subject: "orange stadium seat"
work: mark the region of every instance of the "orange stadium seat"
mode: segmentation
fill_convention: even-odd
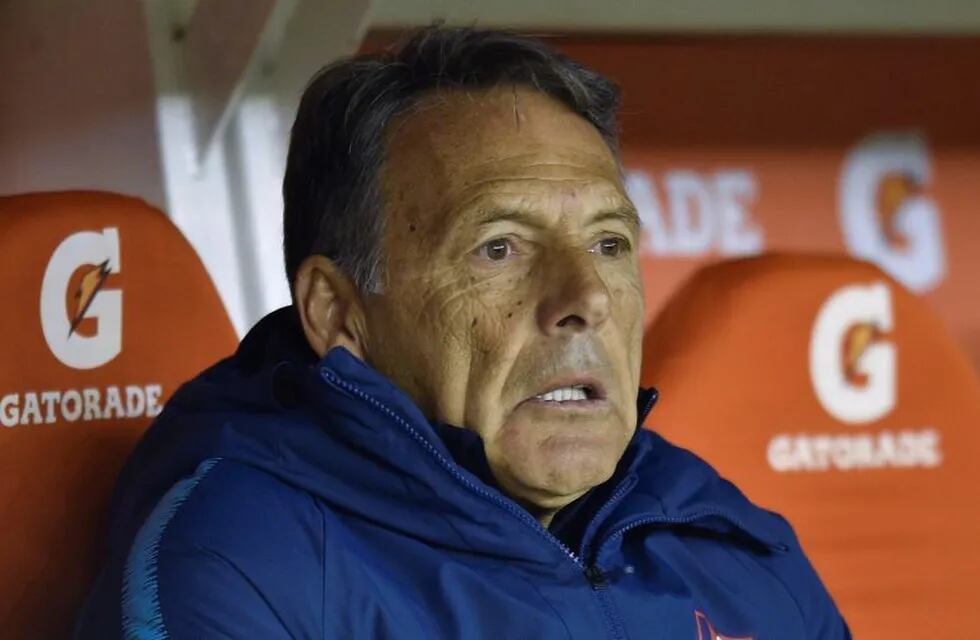
[[[700,270],[674,295],[649,328],[644,343],[643,382],[660,388],[663,400],[645,425],[704,457],[759,504],[787,515],[849,622],[855,638],[968,638],[979,634],[980,536],[980,381],[965,356],[929,306],[872,265],[843,257],[776,255],[717,263]]]
[[[98,566],[102,526],[113,482],[136,439],[180,383],[235,348],[236,335],[211,280],[192,248],[163,214],[139,200],[105,193],[68,192],[0,197],[0,297],[4,311],[0,316],[0,499],[0,636],[12,638],[68,638],[74,617]]]

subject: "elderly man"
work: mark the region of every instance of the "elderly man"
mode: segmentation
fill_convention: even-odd
[[[644,302],[638,266],[639,223],[621,180],[616,134],[617,91],[609,81],[535,41],[500,32],[432,27],[421,31],[395,52],[347,60],[327,67],[308,85],[293,129],[285,183],[285,260],[295,303],[261,320],[234,355],[179,390],[124,470],[112,512],[109,560],[78,623],[77,638],[107,638],[688,639],[729,638],[829,640],[848,637],[848,629],[784,520],[755,506],[697,457],[638,427],[657,396],[638,389]]]

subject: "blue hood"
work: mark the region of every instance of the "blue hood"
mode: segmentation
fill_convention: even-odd
[[[136,449],[121,475],[111,512],[108,542],[110,558],[81,619],[79,637],[88,637],[85,630],[117,625],[125,566],[138,532],[169,490],[186,478],[193,477],[204,461],[223,460],[263,472],[299,495],[309,496],[330,513],[437,550],[551,568],[561,555],[587,573],[622,564],[624,541],[638,532],[660,530],[716,539],[767,558],[800,553],[791,531],[782,519],[753,505],[732,485],[694,455],[670,444],[654,433],[638,427],[613,477],[558,514],[549,531],[496,487],[478,436],[471,431],[430,422],[407,396],[382,375],[342,348],[334,349],[319,361],[305,342],[293,309],[289,306],[265,317],[247,336],[234,356],[211,368],[178,390]],[[639,392],[640,423],[654,403],[656,392]]]
[[[236,354],[182,387],[134,452],[121,477],[113,515],[113,530],[126,539],[110,540],[110,544],[127,541],[165,491],[182,478],[192,475],[202,461],[212,458],[233,459],[261,469],[344,510],[370,517],[386,513],[386,524],[422,538],[451,545],[458,536],[442,528],[458,517],[464,526],[485,531],[486,552],[519,555],[525,548],[514,544],[512,528],[500,525],[500,515],[485,508],[487,498],[533,523],[533,517],[495,488],[479,436],[470,431],[428,421],[406,394],[378,372],[342,348],[332,349],[320,362],[306,344],[291,306],[265,317],[246,337]],[[601,503],[619,488],[630,498],[626,508],[610,509],[606,522],[625,512],[632,517],[672,523],[691,522],[725,533],[749,537],[774,548],[784,547],[775,520],[750,503],[738,490],[692,454],[671,445],[656,434],[638,427],[614,477],[582,502]],[[655,390],[641,390],[638,395],[639,424],[657,400]],[[218,417],[214,420],[185,420],[187,414]],[[582,540],[576,554],[585,557],[588,540]],[[438,512],[439,518],[423,517]]]

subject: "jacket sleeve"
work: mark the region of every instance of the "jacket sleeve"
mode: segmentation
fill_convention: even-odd
[[[316,512],[308,508],[309,502],[294,490],[271,479],[262,472],[231,462],[204,463],[194,476],[177,483],[154,508],[133,541],[123,573],[122,604],[123,637],[128,640],[239,639],[249,638],[278,639],[323,636],[321,537],[310,534],[321,530]]]

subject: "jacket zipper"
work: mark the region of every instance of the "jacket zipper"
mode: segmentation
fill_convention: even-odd
[[[402,426],[417,443],[459,482],[473,492],[485,499],[503,508],[509,513],[532,528],[551,544],[556,547],[584,573],[588,568],[580,557],[546,529],[528,513],[516,505],[493,494],[473,483],[458,471],[455,464],[442,455],[432,444],[404,419],[384,404],[356,387],[338,378],[326,368],[321,368],[321,375],[330,383],[366,401]]]
[[[625,640],[626,636],[622,622],[617,613],[616,607],[608,592],[609,584],[603,571],[598,565],[592,564],[585,571],[586,577],[601,608],[613,640]]]
[[[621,622],[616,614],[615,607],[607,592],[608,582],[602,568],[597,564],[586,565],[582,558],[546,529],[528,513],[516,505],[493,494],[473,483],[459,472],[454,464],[443,455],[407,421],[386,405],[358,388],[342,380],[325,368],[320,368],[321,376],[330,383],[364,400],[395,421],[432,457],[461,484],[477,495],[499,506],[522,522],[528,525],[551,544],[559,549],[584,575],[599,602],[614,640],[624,640],[626,636]],[[610,504],[620,499],[628,490],[632,484],[631,479],[627,478],[617,489],[614,494],[598,513],[596,517],[606,511]],[[630,527],[643,525],[643,521],[637,521],[618,531],[614,536],[624,534]],[[653,400],[647,406],[653,405]]]

